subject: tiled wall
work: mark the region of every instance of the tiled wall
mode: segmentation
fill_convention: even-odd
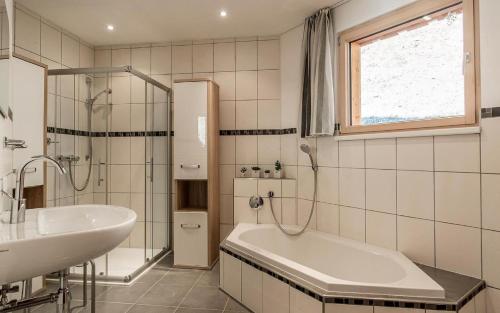
[[[18,5],[16,17],[15,51],[46,64],[51,68],[92,67],[131,65],[135,68],[170,87],[175,79],[200,77],[214,79],[220,86],[220,130],[250,130],[281,129],[280,76],[280,43],[278,37],[263,37],[177,42],[172,43],[103,47],[94,48],[90,45],[22,7]],[[263,169],[272,168],[274,161],[280,159],[280,149],[281,135],[262,135],[254,132],[249,135],[237,135],[230,133],[220,137],[221,204],[221,239],[231,230],[233,225],[233,179],[241,166],[260,165]],[[139,200],[143,191],[133,189],[133,181],[140,180],[142,172],[132,159],[142,144],[139,138],[112,138],[108,148],[110,152],[110,203],[119,204],[134,208],[140,213],[143,202]],[[49,126],[81,130],[87,130],[84,102],[86,91],[83,75],[75,80],[68,76],[57,81],[49,79]],[[111,80],[113,110],[109,121],[111,131],[135,131],[143,118],[139,103],[132,99],[141,98],[140,83],[138,79],[115,75]],[[78,203],[104,203],[103,186],[96,185],[97,163],[105,150],[103,138],[94,138],[94,163],[91,183],[85,192],[73,192],[67,176],[61,179],[50,167],[48,175],[48,205],[60,205]],[[69,154],[79,155],[84,161],[86,153],[86,137],[51,133],[50,138],[58,143],[49,145],[50,155]],[[95,112],[93,131],[104,130],[103,115]],[[81,165],[76,168],[77,182],[81,183],[86,171],[86,164],[80,161]],[[95,92],[105,88],[104,79],[95,78]],[[117,173],[128,173],[129,178],[112,181]],[[131,181],[124,188],[120,189],[123,181]],[[122,171],[124,166],[130,167],[130,171]],[[136,190],[129,194],[125,189]],[[163,173],[155,168],[155,173]],[[143,233],[138,228],[136,233]]]
[[[250,38],[177,42],[171,43],[105,47],[97,47],[95,54],[96,66],[112,66],[129,65],[170,87],[175,79],[196,78],[212,78],[220,85],[220,130],[229,130],[280,129],[280,47],[279,38],[274,37],[256,38]],[[271,168],[275,160],[280,159],[280,135],[239,135],[229,134],[220,137],[221,210],[221,238],[225,237],[233,227],[233,180],[240,167],[259,164],[263,168]],[[133,107],[131,113],[124,112],[124,115],[133,114]]]
[[[307,140],[316,150],[319,167],[318,184],[318,201],[316,205],[316,216],[310,227],[362,241],[401,251],[417,262],[484,279],[488,282],[488,312],[500,312],[500,245],[500,149],[500,117],[481,119],[481,134],[346,141],[337,141],[333,138],[322,138]],[[498,56],[500,49],[495,31],[500,25],[493,12],[500,10],[498,0],[480,0],[481,82],[481,103],[483,108],[500,107],[500,91],[493,84],[500,80]],[[298,112],[298,100],[293,94],[300,83],[297,79],[300,69],[297,64],[301,44],[296,44],[302,34],[300,26],[281,36],[282,52],[282,61],[291,66],[282,66],[282,111]],[[287,164],[297,164],[298,223],[303,223],[310,207],[312,196],[312,174],[305,156],[296,147],[302,141],[294,135],[287,135],[282,141],[282,160]],[[412,1],[397,1],[385,4],[361,0],[353,0],[336,10],[337,32]]]
[[[24,8],[17,5],[15,12],[15,23],[14,46],[15,52],[48,65],[49,69],[84,67],[93,67],[93,47],[66,31]],[[48,126],[82,130],[86,130],[85,106],[83,102],[86,92],[83,76],[75,80],[71,75],[61,78],[49,77],[48,85]],[[93,203],[92,183],[83,192],[74,192],[70,184],[69,177],[57,175],[54,168],[49,165],[47,176],[47,197],[49,206],[82,203]],[[50,138],[57,143],[48,146],[48,154],[54,156],[62,154],[69,155],[79,155],[83,161],[87,152],[86,143],[86,137],[60,134],[49,134]],[[84,161],[74,168],[79,185],[86,172],[86,165]]]

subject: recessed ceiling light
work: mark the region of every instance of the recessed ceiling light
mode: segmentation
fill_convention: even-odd
[[[220,11],[220,16],[222,17],[226,17],[227,15],[227,11],[223,10]]]
[[[421,17],[426,21],[428,21],[432,20],[432,17],[428,15]]]
[[[114,30],[114,26],[110,24],[109,23],[106,27],[108,31],[113,31]]]

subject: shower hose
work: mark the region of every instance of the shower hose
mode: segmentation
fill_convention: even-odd
[[[273,218],[276,224],[281,231],[287,235],[292,236],[298,236],[305,232],[311,221],[313,215],[315,203],[316,202],[317,186],[317,167],[313,167],[314,179],[314,189],[313,198],[310,211],[309,214],[306,224],[299,230],[295,232],[293,232],[285,228],[278,220],[274,211],[273,205],[272,203],[272,199],[274,195],[272,191],[269,191],[268,195],[269,197],[270,207]]]
[[[77,186],[75,180],[72,168],[72,165],[73,161],[71,160],[68,161],[69,165],[69,175],[71,184],[76,191],[82,191],[86,189],[89,183],[91,173],[91,169],[93,160],[93,155],[92,138],[89,134],[88,139],[89,157],[89,161],[87,175],[85,180],[82,186],[80,187]],[[88,116],[87,114],[88,121],[87,126],[88,124],[88,132],[91,132],[92,128],[92,104],[90,104],[87,109],[88,109]]]

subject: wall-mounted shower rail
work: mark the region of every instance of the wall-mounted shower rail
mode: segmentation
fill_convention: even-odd
[[[59,69],[54,69],[48,70],[48,75],[61,75],[94,74],[119,73],[126,72],[138,77],[151,84],[169,93],[171,92],[171,88],[164,85],[158,81],[143,73],[134,69],[133,67],[129,66],[123,66],[121,67],[108,67],[86,68],[81,68]]]

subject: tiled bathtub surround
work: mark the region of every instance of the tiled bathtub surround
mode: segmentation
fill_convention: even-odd
[[[296,179],[256,178],[234,178],[234,224],[243,223],[274,223],[270,207],[268,192],[271,191],[275,194],[272,201],[274,211],[279,221],[286,224],[297,224],[296,205]],[[263,208],[258,210],[251,209],[249,206],[249,198],[255,195],[259,195],[263,197],[264,203]]]
[[[391,299],[374,298],[369,296],[363,297],[353,297],[346,295],[325,295],[320,292],[311,290],[293,281],[291,276],[259,261],[231,249],[222,244],[221,248],[220,273],[220,287],[232,297],[254,312],[258,313],[283,312],[300,312],[317,313],[350,312],[354,313],[369,312],[403,312],[408,313],[415,312],[465,312],[486,313],[484,282],[468,277],[424,266],[420,267],[446,290],[446,298],[442,300],[430,299],[407,299],[403,298]]]

